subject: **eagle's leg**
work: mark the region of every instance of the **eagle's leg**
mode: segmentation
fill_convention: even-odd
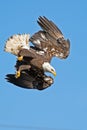
[[[18,70],[15,75],[15,78],[19,78],[21,74],[21,71]]]
[[[18,61],[22,61],[23,60],[23,56],[18,56],[17,59]]]
[[[29,65],[23,65],[19,66],[19,67],[15,75],[16,78],[19,78],[21,75],[21,71],[30,69],[32,67]]]

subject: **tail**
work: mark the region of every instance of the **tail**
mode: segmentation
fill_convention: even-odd
[[[18,35],[14,35],[9,38],[6,42],[4,49],[4,51],[11,53],[15,55],[18,55],[19,51],[23,48],[29,49],[29,41],[30,35],[28,34],[16,34]]]

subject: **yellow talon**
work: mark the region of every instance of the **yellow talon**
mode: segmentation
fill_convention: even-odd
[[[23,56],[19,56],[17,59],[19,60],[17,61],[22,61],[23,60]]]
[[[15,77],[15,78],[19,78],[21,74],[20,71],[17,71]]]

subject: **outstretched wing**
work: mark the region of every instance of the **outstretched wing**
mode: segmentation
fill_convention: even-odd
[[[34,76],[31,70],[31,72],[29,71],[30,72],[26,71],[22,71],[21,76],[22,77],[17,78],[16,79],[14,74],[10,74],[6,75],[6,77],[7,81],[19,87],[25,88],[28,89],[35,89],[42,90],[47,88],[51,86],[52,83],[53,85],[53,79],[49,76],[44,75],[39,77],[35,77],[35,74]]]
[[[43,30],[44,31],[40,31],[34,34],[30,39],[31,42],[37,47],[45,51],[46,52],[50,53],[52,56],[56,56],[60,58],[66,58],[69,54],[70,47],[70,43],[69,40],[65,40],[63,35],[59,28],[51,21],[49,20],[45,17],[39,17],[38,21],[37,21],[39,25],[40,25]]]
[[[47,17],[41,17],[41,15],[38,19],[38,21],[37,21],[41,28],[48,33],[49,33],[50,36],[57,40],[59,38],[60,38],[64,37],[62,33],[58,27],[51,21],[46,18]]]

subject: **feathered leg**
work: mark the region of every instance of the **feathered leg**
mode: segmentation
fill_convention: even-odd
[[[19,78],[21,75],[21,71],[30,69],[32,67],[29,65],[20,65],[17,69],[15,76],[15,78]]]

